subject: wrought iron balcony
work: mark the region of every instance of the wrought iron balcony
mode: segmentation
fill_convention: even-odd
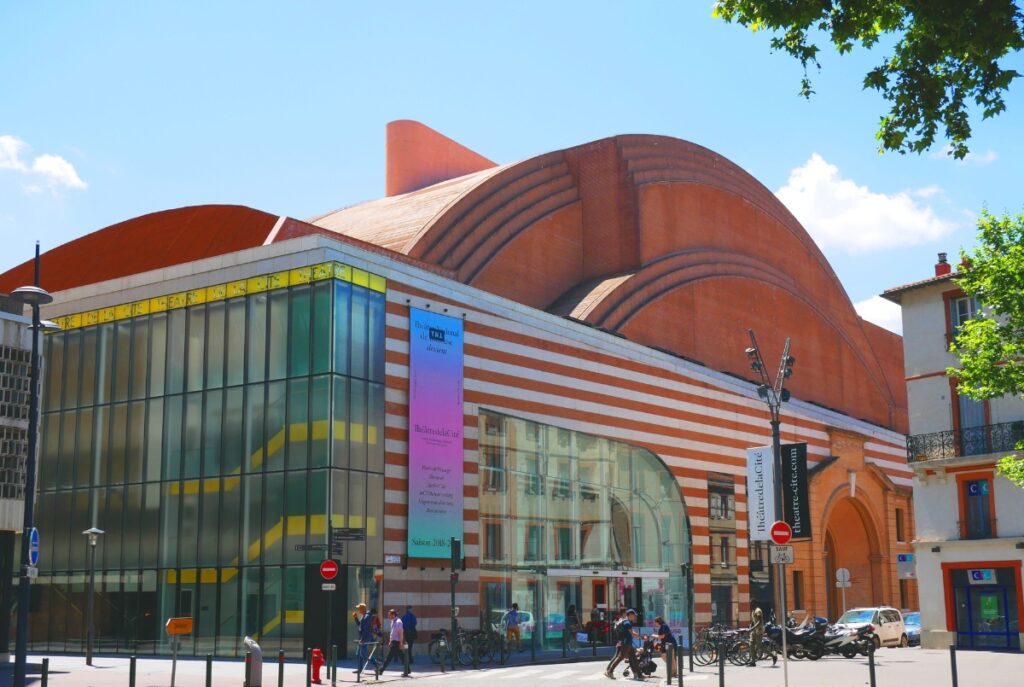
[[[909,463],[1003,452],[1013,452],[1018,442],[1024,441],[1024,420],[939,432],[907,436],[907,454]]]

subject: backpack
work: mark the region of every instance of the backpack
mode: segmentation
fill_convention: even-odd
[[[614,627],[616,639],[620,641],[632,641],[632,636],[629,628],[629,624],[627,620],[618,620]]]

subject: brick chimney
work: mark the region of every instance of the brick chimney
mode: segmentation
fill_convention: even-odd
[[[949,274],[951,271],[951,267],[947,260],[947,252],[940,252],[938,255],[938,262],[934,265],[935,276],[941,276]]]
[[[398,120],[386,124],[386,196],[392,196],[410,192],[450,179],[497,166],[497,164],[421,123],[411,120]]]

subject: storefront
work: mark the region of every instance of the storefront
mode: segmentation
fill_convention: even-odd
[[[635,608],[645,625],[661,614],[678,631],[686,627],[687,599],[683,566],[689,562],[689,537],[686,511],[674,476],[657,456],[641,447],[480,409],[480,527],[482,548],[480,602],[483,625],[498,629],[505,613],[513,602],[526,614],[524,641],[535,641],[538,648],[559,649],[566,630],[566,618],[575,615],[591,638],[601,643],[609,642],[608,624],[617,609]]]
[[[957,647],[965,649],[1002,650],[1020,651],[1021,647],[1020,619],[1024,612],[1024,601],[1021,594],[1021,561],[984,561],[941,564],[946,594],[947,627],[955,633]]]

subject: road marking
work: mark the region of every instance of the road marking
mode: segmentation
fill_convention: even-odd
[[[524,670],[513,672],[510,674],[499,676],[503,679],[515,679],[538,673],[545,672],[541,669],[527,669],[529,670]]]
[[[496,676],[513,670],[513,668],[502,668],[500,669],[496,669],[490,670],[486,669],[466,676],[464,679],[469,680],[482,679]]]
[[[538,679],[547,680],[556,680],[564,678],[577,673],[577,670],[563,670],[543,676]]]
[[[593,674],[584,676],[577,678],[578,681],[593,681],[604,678],[606,677],[603,672]]]

